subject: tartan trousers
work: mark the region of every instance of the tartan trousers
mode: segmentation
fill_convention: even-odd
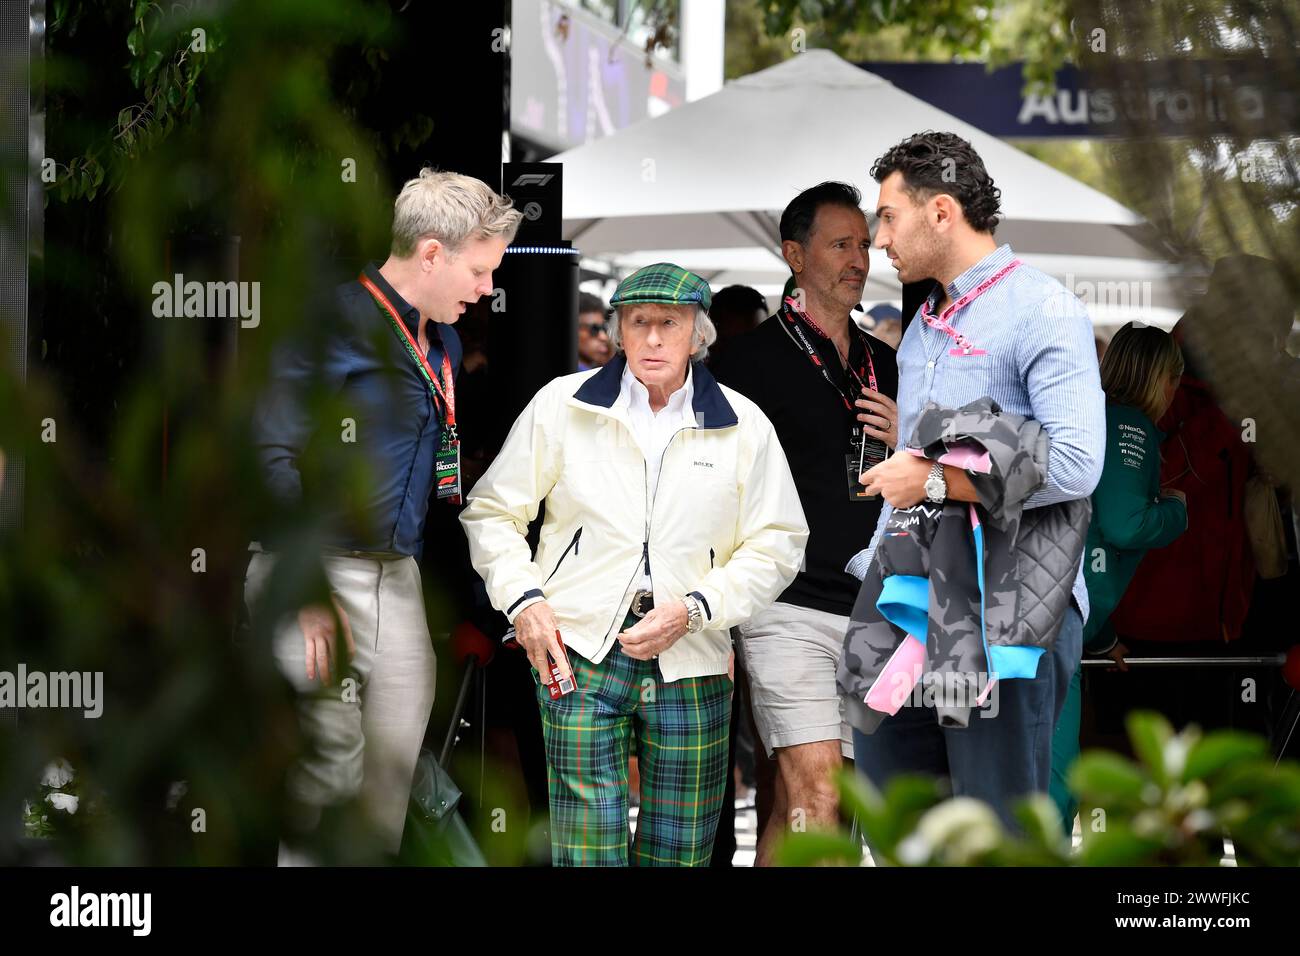
[[[539,680],[537,689],[547,759],[553,865],[560,866],[628,866],[669,866],[708,866],[728,774],[729,732],[732,683],[726,674],[664,682],[656,660],[640,661],[626,656],[617,642],[599,666],[576,654],[569,654],[577,688],[555,701]],[[641,797],[635,839],[630,835],[628,803],[628,762],[634,745],[639,755]]]

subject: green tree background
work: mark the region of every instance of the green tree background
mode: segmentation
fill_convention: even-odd
[[[1285,64],[1285,39],[1298,14],[1288,3],[1194,0],[1137,4],[1137,14],[1121,15],[1124,5],[1063,0],[960,0],[939,4],[901,0],[744,0],[727,4],[725,76],[731,80],[792,57],[796,30],[806,48],[828,49],[849,61],[981,62],[991,70],[1021,61],[1026,91],[1051,92],[1056,70],[1065,64],[1090,65],[1098,78],[1110,78],[1116,64],[1149,56],[1217,62],[1236,56],[1272,55]],[[1010,144],[1142,213],[1156,223],[1175,254],[1198,266],[1237,251],[1269,256],[1279,248],[1267,235],[1274,229],[1295,231],[1294,211],[1259,229],[1242,230],[1239,224],[1252,220],[1251,209],[1273,205],[1262,190],[1224,183],[1237,177],[1236,164],[1214,149],[1207,160],[1203,149],[1188,143],[1169,156],[1155,182],[1134,176],[1138,154],[1155,144],[1136,129],[1134,142],[1120,143],[1104,140],[1009,140]],[[1107,29],[1108,47],[1102,55],[1091,54],[1088,42],[1093,28]],[[1222,216],[1207,216],[1211,194],[1222,206]],[[1272,35],[1265,26],[1271,19],[1282,32]],[[1241,154],[1248,144],[1238,143],[1232,152]]]

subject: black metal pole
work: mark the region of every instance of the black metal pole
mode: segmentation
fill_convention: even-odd
[[[1164,657],[1144,657],[1140,658],[1128,657],[1124,658],[1126,666],[1165,667],[1195,667],[1199,666],[1214,667],[1252,666],[1279,667],[1285,663],[1286,655],[1280,654],[1256,656],[1182,657],[1178,656]],[[1081,661],[1084,666],[1097,667],[1116,667],[1117,663],[1109,658],[1088,658]]]
[[[442,767],[446,768],[452,750],[456,741],[468,695],[471,680],[479,667],[479,661],[477,655],[471,655],[465,660],[466,667],[448,730],[440,756],[439,762]]]

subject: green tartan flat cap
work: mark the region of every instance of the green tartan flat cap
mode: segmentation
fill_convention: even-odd
[[[656,263],[639,269],[621,281],[610,300],[611,306],[617,306],[644,303],[657,303],[682,305],[697,304],[707,313],[711,304],[711,291],[707,282],[695,274],[676,265],[668,263]]]

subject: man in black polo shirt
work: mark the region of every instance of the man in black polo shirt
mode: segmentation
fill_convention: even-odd
[[[804,569],[771,607],[740,626],[739,657],[749,677],[755,721],[764,746],[779,762],[773,811],[758,844],[757,863],[767,865],[780,827],[833,826],[839,806],[831,774],[854,752],[835,681],[836,665],[859,583],[844,567],[872,536],[882,504],[864,494],[857,476],[897,445],[897,369],[894,349],[859,330],[849,313],[860,301],[869,266],[870,235],[857,188],[830,181],[800,193],[784,211],[780,225],[783,256],[793,272],[794,287],[777,312],[734,343],[715,369],[716,378],[755,401],[772,422],[790,465],[811,532]]]

